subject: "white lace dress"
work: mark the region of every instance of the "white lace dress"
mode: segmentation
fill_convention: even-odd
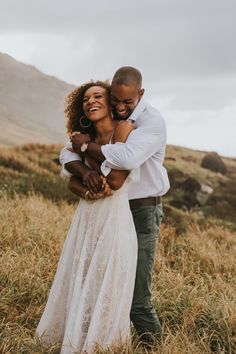
[[[55,277],[44,312],[37,328],[36,333],[44,344],[62,343],[61,354],[84,353],[92,353],[95,345],[105,348],[111,345],[121,345],[129,339],[130,333],[130,321],[129,317],[134,287],[137,257],[137,238],[132,216],[129,208],[127,188],[132,179],[133,170],[126,180],[123,186],[110,197],[93,202],[81,200],[76,211],[63,248]]]

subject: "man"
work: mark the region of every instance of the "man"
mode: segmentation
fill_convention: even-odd
[[[79,161],[76,152],[86,151],[86,153],[102,163],[101,168],[103,175],[107,176],[111,169],[131,170],[140,167],[140,180],[132,184],[129,191],[130,207],[132,212],[138,239],[138,259],[133,300],[130,316],[137,333],[146,341],[153,337],[160,338],[161,328],[159,320],[151,301],[151,279],[156,247],[156,242],[162,217],[162,210],[161,197],[169,190],[169,182],[166,170],[163,165],[166,143],[166,127],[163,119],[159,112],[143,100],[142,78],[141,73],[133,67],[121,67],[114,75],[111,87],[111,101],[115,118],[123,120],[128,119],[134,123],[136,128],[129,136],[125,144],[109,144],[102,146],[89,141],[89,135],[75,135],[72,139],[73,153],[63,149],[61,155],[61,162],[65,169],[74,175],[83,179],[85,185],[91,190],[95,192],[100,188],[100,176]]]

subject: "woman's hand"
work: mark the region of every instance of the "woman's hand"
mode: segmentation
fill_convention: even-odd
[[[104,197],[111,196],[112,194],[112,190],[110,186],[107,182],[105,177],[102,177],[103,183],[103,187],[102,185]]]
[[[106,181],[106,178],[102,176],[101,178],[102,182],[102,188],[101,192],[99,192],[95,193],[89,190],[87,190],[84,194],[84,198],[85,200],[94,201],[99,199],[108,197],[112,195],[112,190],[110,186]]]
[[[85,191],[83,198],[84,199],[88,201],[94,201],[100,198],[99,193],[94,193],[89,190]]]
[[[88,201],[94,201],[99,199],[103,199],[112,195],[112,192],[110,188],[107,188],[105,192],[105,189],[103,192],[95,193],[97,194],[93,193],[92,193],[88,190],[85,192],[83,200],[84,199]]]
[[[72,145],[73,151],[80,154],[81,152],[81,146],[85,143],[91,142],[90,141],[91,139],[89,134],[82,134],[79,132],[73,132],[70,137],[70,138]]]

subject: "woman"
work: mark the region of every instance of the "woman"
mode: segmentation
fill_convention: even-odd
[[[135,228],[129,207],[127,191],[129,183],[132,183],[133,172],[129,175],[128,171],[111,171],[110,181],[115,181],[114,185],[117,189],[108,197],[96,199],[110,194],[109,189],[104,187],[99,195],[90,193],[82,183],[77,184],[77,192],[82,198],[76,211],[63,248],[56,274],[45,310],[37,328],[37,334],[45,344],[62,343],[61,354],[82,353],[92,353],[97,345],[102,348],[120,345],[126,342],[130,335],[130,325],[129,314],[131,306],[135,278],[137,254],[137,244]],[[97,82],[86,84],[75,90],[68,97],[66,111],[69,131],[88,132],[92,140],[102,144],[118,142],[124,142],[133,128],[131,124],[127,122],[116,125],[112,119],[109,101],[110,88],[105,82]],[[96,168],[96,162],[89,160],[92,165]],[[85,161],[89,162],[85,154]]]

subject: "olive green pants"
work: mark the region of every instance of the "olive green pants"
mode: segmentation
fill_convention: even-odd
[[[132,322],[138,334],[143,336],[141,337],[146,337],[145,333],[149,333],[153,335],[158,339],[160,339],[161,333],[161,326],[157,315],[151,301],[151,287],[153,266],[156,250],[156,245],[159,229],[163,214],[162,207],[162,203],[155,206],[143,206],[135,209],[131,209],[137,234],[138,242],[138,258],[136,274],[135,286],[132,305],[130,316]]]

